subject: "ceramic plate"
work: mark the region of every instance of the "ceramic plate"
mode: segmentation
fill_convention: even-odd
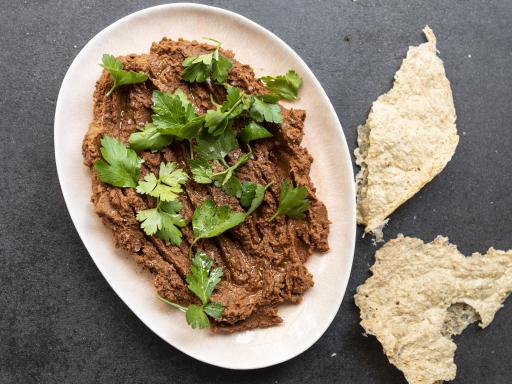
[[[265,367],[285,361],[303,352],[319,339],[331,323],[339,308],[349,279],[353,256],[355,236],[355,194],[350,154],[337,116],[323,89],[309,68],[291,48],[269,31],[242,16],[222,9],[193,4],[171,4],[146,9],[132,14],[114,23],[95,36],[79,53],[68,70],[60,90],[56,110],[54,133],[56,162],[62,191],[73,222],[83,242],[100,271],[117,294],[142,321],[160,337],[179,350],[197,359],[217,366],[235,369],[249,369]],[[95,83],[101,72],[99,64],[103,53],[123,54],[148,52],[152,42],[166,36],[171,38],[200,39],[205,35],[223,41],[223,47],[233,50],[239,62],[251,65],[258,76],[282,74],[292,67],[302,76],[304,83],[300,93],[301,99],[292,105],[307,110],[304,144],[315,159],[311,175],[320,199],[326,204],[331,222],[329,241],[331,249],[327,254],[314,254],[306,265],[314,276],[315,286],[307,291],[300,305],[285,305],[278,307],[284,323],[276,327],[228,335],[211,334],[208,330],[193,330],[186,325],[183,315],[157,300],[150,273],[141,270],[125,252],[115,248],[112,242],[110,230],[103,225],[90,203],[91,187],[89,169],[82,164],[81,143],[92,117],[92,96]]]

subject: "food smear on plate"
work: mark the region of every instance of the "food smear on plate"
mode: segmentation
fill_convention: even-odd
[[[282,75],[257,78],[249,65],[238,62],[231,51],[222,49],[218,41],[211,39],[214,44],[164,38],[159,43],[153,43],[148,54],[133,54],[116,58],[106,53],[103,58],[104,71],[97,82],[93,97],[94,115],[82,147],[85,164],[91,169],[92,199],[96,212],[111,231],[115,245],[131,253],[137,262],[153,274],[155,287],[162,300],[185,314],[186,321],[193,328],[209,328],[214,331],[233,332],[269,327],[283,322],[277,311],[280,303],[299,303],[307,290],[313,286],[313,277],[304,265],[313,252],[328,251],[329,221],[325,205],[315,197],[315,188],[309,175],[313,157],[301,145],[306,111],[299,109],[285,109],[278,100],[298,100],[302,79],[293,69]]]
[[[407,55],[395,75],[392,89],[377,99],[373,104],[365,124],[358,127],[358,147],[355,151],[356,162],[361,168],[356,177],[357,191],[357,222],[365,226],[365,233],[373,233],[378,241],[383,241],[382,229],[388,220],[388,216],[414,195],[444,169],[453,156],[459,140],[455,123],[456,116],[450,84],[446,76],[443,63],[437,55],[436,38],[432,30],[427,25],[423,31],[427,39],[426,43],[409,48]]]
[[[419,239],[399,235],[396,239],[390,240],[376,252],[374,265],[370,268],[373,275],[356,290],[355,301],[361,312],[361,324],[368,334],[375,335],[381,344],[390,362],[402,371],[410,384],[432,384],[455,379],[456,369],[454,358],[456,347],[450,336],[460,334],[469,324],[478,321],[481,328],[487,327],[512,290],[512,249],[506,252],[490,248],[484,256],[476,252],[467,258],[458,251],[456,246],[449,243],[447,238],[439,236],[430,243],[425,243]]]

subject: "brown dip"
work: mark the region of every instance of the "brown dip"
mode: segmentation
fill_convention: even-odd
[[[312,276],[304,264],[313,251],[327,252],[329,225],[326,208],[315,196],[315,189],[309,176],[312,159],[306,149],[300,146],[303,136],[304,110],[282,108],[283,123],[279,125],[264,123],[275,137],[253,142],[253,158],[235,172],[241,181],[250,181],[261,184],[274,183],[265,195],[262,205],[240,225],[218,237],[199,241],[198,248],[214,259],[214,265],[223,268],[224,274],[211,299],[225,305],[224,315],[220,321],[212,321],[212,330],[230,332],[271,326],[282,322],[277,311],[277,305],[284,302],[298,303],[307,289],[313,286]],[[140,228],[135,212],[155,206],[154,198],[140,195],[130,188],[117,188],[100,182],[92,167],[94,162],[100,158],[100,138],[104,133],[127,143],[129,135],[151,120],[152,91],[157,90],[173,92],[178,88],[184,91],[200,115],[213,107],[210,100],[211,92],[218,102],[225,99],[224,86],[187,83],[181,80],[182,62],[185,57],[203,54],[214,49],[210,45],[181,40],[175,41],[165,38],[161,42],[152,44],[150,54],[132,54],[120,58],[126,70],[141,71],[149,75],[149,80],[144,83],[122,87],[109,97],[104,97],[111,86],[111,77],[105,70],[97,82],[94,94],[94,118],[83,142],[83,154],[86,165],[92,169],[92,201],[98,214],[111,229],[115,245],[130,252],[138,262],[155,276],[154,283],[159,294],[171,301],[186,305],[199,300],[188,290],[184,277],[189,273],[190,263],[187,251],[193,236],[190,225],[183,229],[183,240],[180,246],[168,245],[155,236],[147,237]],[[293,219],[280,216],[270,223],[266,221],[277,208],[281,181],[290,178],[295,184],[307,186],[312,204],[304,219]],[[190,178],[180,199],[183,204],[182,216],[190,222],[194,209],[209,197],[218,205],[228,204],[234,210],[243,211],[237,199],[227,195],[213,185],[199,185]],[[175,142],[158,153],[142,152],[138,155],[144,159],[140,177],[151,171],[157,174],[160,161],[173,161],[190,174],[187,162],[190,156],[187,142]],[[250,94],[261,94],[267,92],[250,67],[237,62],[230,51],[221,51],[234,62],[227,81]],[[228,155],[228,162],[232,164],[240,155],[241,149],[237,148]]]

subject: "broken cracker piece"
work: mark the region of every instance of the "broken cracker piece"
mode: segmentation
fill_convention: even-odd
[[[456,116],[450,84],[445,74],[443,63],[436,53],[436,39],[432,30],[427,25],[423,31],[427,39],[426,43],[409,48],[407,55],[395,76],[393,88],[374,102],[365,125],[358,127],[358,147],[355,151],[356,163],[362,168],[356,177],[357,193],[357,217],[358,223],[365,225],[365,233],[372,232],[378,241],[382,241],[382,228],[386,224],[388,216],[442,171],[453,155],[459,140],[455,124]]]
[[[390,362],[403,372],[408,382],[412,384],[430,384],[455,379],[456,367],[454,361],[455,345],[450,336],[459,334],[471,323],[479,320],[482,328],[488,326],[512,290],[512,250],[505,252],[490,248],[485,256],[477,253],[465,258],[445,237],[438,237],[430,243],[425,244],[421,239],[400,236],[388,242],[375,255],[376,260],[371,269],[373,276],[357,289],[355,301],[361,312],[361,324],[367,333],[375,335],[381,344]]]

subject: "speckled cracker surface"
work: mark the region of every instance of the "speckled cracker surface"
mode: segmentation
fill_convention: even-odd
[[[358,128],[358,147],[355,151],[356,163],[362,168],[356,177],[357,188],[357,210],[358,222],[366,226],[365,232],[373,232],[380,241],[382,237],[381,230],[390,214],[404,202],[410,198],[434,177],[441,172],[453,155],[459,140],[455,124],[456,116],[450,84],[445,74],[444,66],[436,51],[436,39],[431,29],[427,26],[424,30],[427,42],[418,46],[409,48],[407,55],[395,76],[393,88],[385,94],[380,96],[373,104],[366,123]]]
[[[373,276],[357,289],[355,301],[361,312],[361,324],[368,334],[375,335],[381,344],[390,362],[402,371],[410,384],[431,384],[454,379],[456,374],[454,359],[456,346],[450,336],[461,333],[466,326],[479,319],[482,329],[490,324],[503,302],[512,290],[512,250],[505,252],[490,248],[485,256],[477,253],[465,258],[445,237],[438,237],[430,243],[425,244],[421,239],[400,236],[388,242],[375,254],[376,260],[371,269]]]

